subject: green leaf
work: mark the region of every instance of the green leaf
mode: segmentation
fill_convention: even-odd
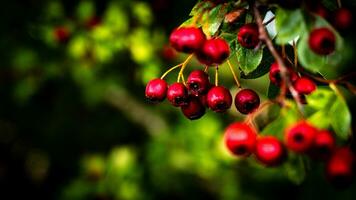
[[[219,29],[224,19],[227,12],[227,8],[221,4],[212,9],[204,19],[203,28],[203,32],[207,35],[214,35]]]
[[[276,42],[279,44],[286,44],[298,36],[302,34],[301,33],[305,31],[305,25],[302,10],[298,9],[291,11],[282,9],[278,9],[276,13],[276,20],[275,18],[276,24],[277,35]]]
[[[299,57],[300,62],[303,67],[313,72],[322,74],[323,76],[328,74],[330,70],[337,67],[345,60],[346,56],[344,50],[343,40],[339,34],[323,19],[317,16],[315,23],[313,27],[315,28],[322,27],[327,27],[335,33],[336,39],[336,47],[335,52],[329,55],[325,56],[315,54],[310,48],[308,43],[309,33],[307,32],[301,36],[297,49]]]
[[[346,102],[345,101],[342,97],[338,96],[332,106],[330,110],[330,113],[328,117],[330,118],[331,124],[334,130],[337,135],[338,136],[343,139],[348,139],[351,133],[351,114],[348,107]]]
[[[284,117],[278,117],[277,119],[270,123],[265,127],[261,133],[263,135],[272,135],[280,139],[283,139],[283,134],[286,127],[286,121]]]
[[[200,16],[201,12],[202,12],[206,9],[207,9],[213,6],[212,2],[206,1],[201,1],[197,3],[192,9],[189,15],[190,16],[194,16],[199,14]]]
[[[318,87],[316,91],[315,91],[309,95],[306,96],[308,104],[308,107],[310,107],[314,109],[319,110],[326,108],[328,106],[330,106],[330,104],[335,98],[334,92],[329,89],[324,87]]]
[[[309,117],[307,121],[314,125],[316,127],[320,129],[328,129],[330,124],[329,114],[328,112],[324,110],[320,110]]]
[[[293,154],[289,154],[289,157],[287,162],[283,166],[288,177],[292,182],[298,185],[302,183],[304,180],[306,176],[306,173],[304,163],[301,156]]]
[[[248,75],[252,72],[257,69],[257,68],[261,62],[263,57],[263,49],[261,48],[257,50],[252,49],[248,49],[244,48],[238,44],[237,45],[237,51],[236,53],[240,68],[240,70],[245,74],[243,75]]]
[[[255,79],[260,77],[264,75],[269,72],[270,67],[273,62],[274,62],[274,58],[273,57],[267,48],[264,48],[263,53],[263,59],[260,64],[255,70],[251,72],[247,75],[246,76],[243,72],[241,75],[241,78],[246,79]]]
[[[267,93],[268,98],[271,99],[275,99],[278,95],[280,91],[280,88],[277,86],[271,83],[270,83]]]

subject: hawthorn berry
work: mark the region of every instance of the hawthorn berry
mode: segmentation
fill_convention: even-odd
[[[60,27],[56,27],[54,30],[54,36],[56,41],[60,43],[64,43],[68,42],[68,41],[70,37],[70,33],[67,27],[61,26]]]
[[[147,83],[145,93],[146,98],[147,98],[152,102],[159,102],[163,101],[166,97],[167,91],[167,82],[159,78],[151,80]]]
[[[254,153],[258,161],[267,166],[275,166],[280,164],[284,161],[286,153],[286,151],[282,143],[276,138],[272,136],[266,136],[264,137],[258,138],[256,144],[255,151]]]
[[[253,23],[249,23],[251,24],[246,24],[241,27],[238,33],[237,39],[238,39],[239,44],[243,47],[250,49],[251,49],[255,48],[258,44],[260,40],[259,39],[259,34],[257,25]]]
[[[345,8],[338,8],[340,9],[336,10],[333,16],[333,20],[332,22],[334,27],[339,30],[346,30],[352,26],[353,22],[353,16],[351,11]]]
[[[346,147],[342,147],[335,150],[326,164],[326,176],[330,182],[336,186],[341,187],[343,187],[349,185],[352,181],[352,180],[354,173],[353,169],[354,171],[355,158],[353,153],[350,148]]]
[[[168,45],[165,45],[162,49],[161,54],[164,59],[168,61],[174,60],[177,56],[177,51],[172,47]]]
[[[333,52],[334,52],[336,44],[336,38],[333,32],[327,28],[323,27],[324,28],[319,28],[312,30],[312,31],[309,36],[309,41],[308,39],[309,46],[314,53],[321,55],[327,55],[332,53]]]
[[[171,46],[175,48],[177,51],[187,53],[191,53],[195,52],[200,49],[206,39],[205,35],[204,34],[200,28],[192,27],[181,27],[176,29],[171,33],[170,38],[170,42]]]
[[[279,86],[282,84],[282,79],[280,74],[280,70],[279,66],[277,62],[273,62],[270,68],[269,75],[270,80],[272,84]],[[299,78],[297,73],[290,67],[288,67],[288,70],[291,82],[293,83],[294,82]]]
[[[197,53],[197,57],[199,61],[203,64],[210,66],[211,65],[216,65],[221,64],[229,57],[230,53],[230,48],[228,44],[224,39],[218,38],[214,38],[212,39],[206,40],[201,48]]]
[[[315,137],[313,146],[311,152],[311,156],[316,159],[325,161],[329,158],[333,151],[335,147],[335,138],[334,138],[332,133],[326,130],[322,130],[317,133]]]
[[[244,123],[236,122],[231,124],[230,124],[225,131],[224,138],[226,146],[231,153],[237,156],[244,156],[246,157],[250,155],[254,151],[255,147],[257,134],[255,132],[250,126]]]
[[[310,150],[313,146],[315,138],[316,133],[317,135],[317,129],[312,126],[306,122],[304,121],[300,121],[288,129],[287,130],[285,134],[285,140],[287,148],[298,153],[304,153]]]
[[[254,90],[248,89],[243,89],[236,94],[235,99],[235,105],[238,111],[243,114],[248,114],[253,112],[259,107],[260,103],[260,99],[258,95]]]
[[[187,105],[188,97],[188,92],[184,84],[182,83],[173,83],[168,87],[167,94],[167,98],[171,103],[173,106],[177,107],[185,105]]]
[[[95,28],[96,27],[101,24],[101,20],[100,18],[96,16],[93,16],[89,18],[85,23],[86,28],[91,29]]]
[[[303,94],[307,95],[311,93],[316,90],[316,86],[314,82],[311,80],[305,77],[301,77],[296,80],[293,85],[295,89],[299,94]]]
[[[189,75],[187,81],[187,86],[190,93],[196,96],[200,95],[205,94],[207,93],[210,87],[209,77],[208,74],[201,70],[193,70]]]
[[[207,100],[208,107],[212,110],[220,113],[224,112],[230,108],[232,103],[232,97],[229,90],[222,86],[215,86],[211,88],[207,94],[206,100]]]
[[[181,106],[181,109],[183,113],[188,119],[193,120],[201,118],[205,113],[205,107],[200,100],[199,97],[194,96],[190,96],[188,102],[188,104],[186,105]]]

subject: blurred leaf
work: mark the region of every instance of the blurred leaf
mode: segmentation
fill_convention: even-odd
[[[237,44],[237,51],[236,53],[239,64],[240,69],[245,75],[249,75],[252,72],[258,67],[262,60],[263,54],[263,49],[261,48],[257,50],[251,49],[247,49]]]
[[[144,25],[149,25],[152,23],[153,19],[153,17],[150,8],[148,4],[144,2],[137,2],[132,5],[133,13],[134,17],[138,20],[138,22],[142,23]]]
[[[337,136],[345,140],[348,139],[351,133],[351,114],[348,108],[347,104],[343,98],[338,96],[330,109],[330,113],[328,117],[330,118],[331,124]]]
[[[110,3],[112,4],[109,4],[104,16],[104,25],[109,29],[116,33],[114,34],[119,34],[126,33],[129,29],[129,21],[130,21],[125,11],[118,5],[114,3]]]
[[[208,12],[210,13],[207,14],[203,24],[203,32],[207,35],[213,36],[218,30],[223,21],[228,10],[227,9],[225,5],[220,4]]]
[[[83,22],[89,19],[94,16],[95,16],[95,7],[94,3],[90,0],[82,0],[78,5],[76,13],[77,19]]]
[[[290,153],[289,154],[288,161],[284,164],[283,168],[284,168],[287,175],[289,179],[290,180],[294,183],[298,185],[300,185],[304,180],[306,176],[305,165],[304,167],[303,159],[301,156]]]
[[[280,88],[277,86],[271,83],[269,83],[268,92],[267,90],[267,95],[269,99],[274,99],[278,96],[280,92]]]
[[[291,10],[277,9],[275,23],[277,32],[277,36],[276,41],[279,44],[286,44],[298,36],[305,31],[305,26],[303,16],[301,9]]]
[[[329,112],[328,112],[324,110],[320,110],[312,115],[306,120],[316,127],[322,129],[328,129],[330,124]]]
[[[308,104],[307,106],[310,107],[315,108],[313,109],[320,110],[326,108],[328,107],[326,106],[330,106],[330,104],[335,98],[335,94],[330,89],[323,87],[319,86],[316,91],[315,91],[309,95],[306,96]]]

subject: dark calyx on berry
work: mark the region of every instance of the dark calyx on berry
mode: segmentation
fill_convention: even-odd
[[[201,101],[199,97],[194,96],[190,96],[187,105],[181,106],[181,109],[183,113],[187,118],[191,120],[195,120],[201,118],[205,113],[206,108],[205,107]]]
[[[188,101],[188,92],[186,88],[183,83],[174,83],[168,87],[167,94],[167,98],[171,103],[172,105],[177,107],[185,105],[187,105]]]
[[[238,41],[240,44],[242,46],[249,49],[252,49],[256,47],[260,41],[259,38],[259,34],[257,25],[253,23],[249,23],[251,24],[246,24],[241,27],[238,33]]]
[[[209,77],[208,74],[201,70],[193,70],[188,77],[187,82],[187,86],[190,93],[196,96],[202,95],[207,93],[210,87]]]
[[[260,103],[260,99],[257,93],[254,91],[250,89],[243,89],[236,94],[235,99],[235,105],[238,111],[243,114],[248,114],[253,112],[259,107]]]
[[[280,70],[279,66],[277,62],[274,62],[271,66],[270,68],[269,75],[270,80],[272,84],[279,86],[281,86],[282,82],[282,79],[280,74]],[[296,81],[299,78],[297,73],[290,67],[287,67],[289,74],[290,79],[292,83]]]
[[[194,27],[183,27],[175,29],[171,34],[170,37],[170,43],[177,51],[187,53],[192,53],[198,51],[204,43],[206,39],[205,35],[204,34],[201,29]]]
[[[313,146],[315,137],[317,133],[317,132],[316,128],[315,128],[306,122],[304,121],[300,121],[288,129],[286,130],[285,137],[286,146],[291,150],[300,153],[304,153],[310,150]]]
[[[334,52],[336,45],[336,38],[333,32],[327,28],[323,27],[325,28],[319,28],[315,29],[310,33],[308,42],[311,49],[311,50],[317,54],[322,55],[327,55],[332,53],[333,52]]]
[[[210,109],[216,112],[220,112],[218,113],[224,112],[230,108],[232,103],[232,97],[229,90],[224,87],[220,86],[213,86],[209,91],[207,95],[207,103]]]
[[[225,143],[229,151],[233,154],[237,156],[248,156],[253,152],[255,148],[256,140],[257,135],[253,129],[245,123],[236,122],[234,123],[229,125],[226,130],[224,135]]]
[[[150,80],[146,86],[145,94],[146,98],[150,100],[152,102],[159,102],[163,101],[166,97],[167,89],[167,84],[164,80],[157,78],[157,79]]]
[[[197,57],[199,61],[203,64],[208,65],[208,66],[221,64],[229,57],[230,53],[230,48],[227,42],[223,39],[217,38],[208,40],[207,39],[201,48],[197,53]]]

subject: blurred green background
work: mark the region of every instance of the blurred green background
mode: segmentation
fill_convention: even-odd
[[[167,46],[169,32],[186,19],[195,2],[190,0],[156,0],[146,1],[114,0],[92,1],[61,1],[29,0],[29,1],[4,1],[0,8],[1,33],[0,40],[0,199],[51,199],[66,200],[95,199],[99,200],[114,199],[122,200],[157,199],[218,199],[227,200],[240,199],[247,200],[270,199],[351,199],[356,195],[355,184],[344,190],[336,190],[325,180],[322,165],[309,166],[306,180],[299,185],[287,178],[286,173],[293,173],[297,183],[301,174],[285,166],[268,170],[251,160],[237,160],[227,153],[222,142],[223,129],[231,122],[242,118],[233,110],[225,116],[209,112],[199,121],[188,121],[178,109],[172,107],[166,102],[157,106],[147,103],[144,97],[145,84],[151,79],[159,76],[171,66],[183,61],[186,55],[177,54]],[[247,80],[242,84],[249,84],[263,95],[267,91],[266,76],[256,80]],[[233,80],[225,67],[221,67],[221,82],[232,87]],[[194,60],[190,69],[202,67]],[[173,83],[177,73],[172,73],[168,80]]]

